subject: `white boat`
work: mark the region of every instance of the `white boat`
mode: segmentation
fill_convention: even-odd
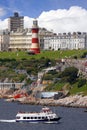
[[[55,114],[57,113],[53,113],[50,108],[46,107],[42,108],[42,109],[39,113],[37,112],[18,112],[16,116],[16,122],[23,122],[36,123],[41,122],[46,123],[50,123],[48,122],[52,123],[56,122],[61,119],[60,118],[60,117]]]

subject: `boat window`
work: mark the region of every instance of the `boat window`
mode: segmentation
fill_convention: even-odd
[[[44,119],[44,117],[41,118]]]
[[[37,117],[34,118],[37,119]]]
[[[27,119],[30,119],[30,117],[27,117]]]
[[[25,117],[23,117],[23,119],[28,119]]]
[[[41,119],[41,117],[38,117],[38,119]]]
[[[33,117],[30,118],[33,119]]]
[[[18,117],[17,115],[16,119],[20,119],[19,115]]]

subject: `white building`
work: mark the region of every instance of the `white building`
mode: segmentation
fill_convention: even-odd
[[[8,51],[9,45],[9,34],[8,30],[0,30],[0,51]]]
[[[69,50],[76,49],[85,49],[86,47],[86,42],[85,35],[84,34],[72,33],[74,34],[67,33],[69,34],[63,33],[65,34],[60,34],[54,37],[49,38],[51,37],[45,37],[44,40],[44,50],[50,50],[48,49],[52,50],[56,50],[61,49],[62,50],[71,49]]]
[[[18,29],[16,32],[11,32],[10,35],[9,50],[21,50],[19,49],[24,50],[29,50],[31,46],[31,42],[32,36],[31,29],[27,29],[23,30]]]
[[[70,49],[68,50],[77,49],[87,49],[87,33],[76,33],[74,32],[73,34],[69,33],[65,34],[67,33],[59,34],[57,35],[52,32],[49,31],[44,28],[40,28],[39,31],[39,39],[40,49],[43,50],[57,50],[62,49],[60,50],[65,50]],[[30,50],[32,41],[32,33],[30,28],[26,29],[19,29],[15,32],[11,31],[9,35],[9,32],[6,30],[0,31],[0,51],[8,51],[8,49],[11,50]]]
[[[30,28],[26,29],[23,30],[19,29],[15,32],[11,32],[10,35],[9,49],[12,50],[20,50],[18,49],[25,50],[30,50],[32,41],[32,33]],[[39,39],[40,49],[44,49],[44,37],[50,36],[51,38],[53,35],[53,33],[49,31],[48,31],[44,28],[40,28],[39,31]]]

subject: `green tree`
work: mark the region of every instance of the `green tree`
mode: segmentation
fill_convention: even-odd
[[[78,69],[74,67],[69,67],[65,69],[61,74],[61,78],[66,81],[70,83],[74,83],[76,81],[78,72]]]
[[[79,79],[78,84],[78,88],[79,88],[86,84],[86,79]]]

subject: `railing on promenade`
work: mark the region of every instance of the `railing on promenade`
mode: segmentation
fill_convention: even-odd
[[[10,83],[0,82],[0,89],[9,88],[19,88],[23,86],[25,84],[23,83],[12,83],[14,82]]]

